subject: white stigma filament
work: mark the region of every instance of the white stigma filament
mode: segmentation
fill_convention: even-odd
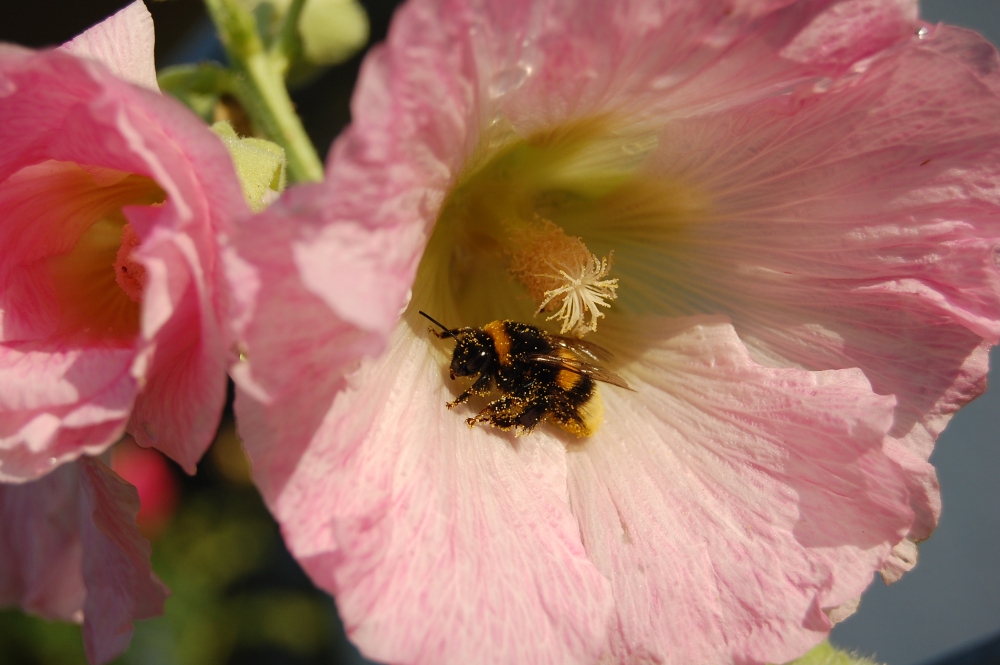
[[[557,319],[561,326],[561,334],[570,334],[580,337],[597,329],[597,321],[605,315],[598,307],[609,307],[617,295],[618,279],[606,279],[611,268],[613,255],[602,259],[591,253],[581,239],[568,236],[562,229],[550,221],[538,217],[535,223],[512,232],[512,241],[510,270],[525,286],[539,304],[536,314],[545,311],[555,311],[547,320]]]
[[[611,267],[611,257],[599,259],[594,255],[590,255],[589,259],[579,270],[579,276],[575,277],[564,269],[558,269],[558,277],[564,281],[563,285],[545,292],[544,299],[540,304],[537,313],[543,312],[552,302],[561,302],[561,306],[556,313],[546,319],[558,319],[561,323],[561,334],[569,332],[578,337],[596,330],[598,319],[605,315],[597,307],[610,307],[610,300],[616,299],[617,279],[605,279]],[[551,273],[549,277],[557,277]]]

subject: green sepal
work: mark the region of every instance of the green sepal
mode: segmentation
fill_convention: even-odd
[[[279,194],[284,190],[286,183],[285,169],[286,163],[284,150],[278,145],[261,138],[240,138],[228,122],[223,121],[213,124],[212,129],[223,141],[230,153],[245,197],[251,209],[255,212],[263,210]]]
[[[851,654],[833,647],[828,641],[824,641],[805,655],[793,661],[787,665],[878,665],[877,661]]]
[[[232,77],[227,69],[215,63],[206,62],[194,65],[183,65],[164,68],[158,72],[157,77],[160,90],[178,99],[206,121],[211,123],[214,111],[221,95],[232,90]]]

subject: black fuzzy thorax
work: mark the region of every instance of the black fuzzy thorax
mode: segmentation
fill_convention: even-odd
[[[503,321],[503,329],[510,341],[509,355],[510,361],[508,365],[500,364],[496,377],[497,388],[503,393],[519,393],[526,387],[536,383],[552,383],[559,370],[553,367],[543,366],[532,360],[532,356],[553,354],[554,346],[539,329],[530,325],[512,321]]]
[[[540,355],[555,356],[569,352],[556,348],[541,330],[531,325],[512,321],[503,321],[503,329],[510,340],[509,365],[500,367],[495,378],[498,389],[503,393],[524,398],[535,404],[536,409],[530,409],[527,420],[532,420],[530,412],[539,411],[539,415],[547,414],[559,424],[570,425],[580,422],[579,408],[586,404],[594,394],[595,382],[589,377],[537,362],[534,358]],[[561,372],[573,381],[573,385],[567,389],[560,382]]]

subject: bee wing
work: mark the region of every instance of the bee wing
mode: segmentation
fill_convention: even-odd
[[[621,376],[605,368],[574,358],[566,358],[553,355],[540,354],[529,356],[530,360],[541,364],[556,367],[589,377],[595,380],[611,384],[629,390],[633,390]]]
[[[613,358],[613,354],[606,349],[596,344],[581,339],[556,335],[546,335],[548,339],[554,346],[566,349],[581,356],[588,357],[596,361],[608,361]]]

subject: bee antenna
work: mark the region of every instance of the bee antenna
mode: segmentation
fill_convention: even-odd
[[[418,310],[418,313],[426,318],[438,326],[443,330],[444,334],[448,336],[455,337],[454,331],[445,326],[424,312]]]

